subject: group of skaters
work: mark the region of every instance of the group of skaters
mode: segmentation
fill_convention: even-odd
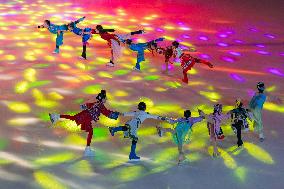
[[[162,138],[165,132],[171,132],[174,143],[177,145],[179,154],[178,159],[179,164],[186,159],[183,149],[183,145],[191,141],[192,128],[195,123],[206,120],[209,133],[209,137],[213,147],[213,156],[215,157],[220,155],[217,145],[217,140],[223,140],[225,137],[221,127],[222,120],[231,119],[231,126],[236,136],[238,148],[243,146],[242,135],[242,130],[248,131],[249,127],[247,119],[250,119],[254,121],[254,130],[257,134],[261,142],[263,142],[265,137],[264,138],[262,119],[262,113],[263,105],[268,95],[264,93],[266,87],[262,81],[257,84],[257,91],[250,101],[248,108],[245,108],[242,100],[237,99],[235,103],[235,108],[226,113],[223,112],[222,108],[222,104],[219,103],[214,105],[213,112],[209,114],[205,114],[202,110],[198,109],[199,117],[191,117],[191,110],[185,110],[183,117],[177,118],[172,118],[151,114],[146,111],[147,106],[145,102],[139,102],[138,106],[136,111],[124,113],[109,110],[105,106],[107,98],[106,91],[102,90],[93,101],[90,101],[80,106],[82,111],[73,116],[53,113],[49,114],[52,124],[56,123],[61,118],[75,121],[77,125],[81,127],[82,130],[88,133],[87,138],[87,144],[84,152],[84,156],[94,156],[94,152],[90,147],[93,134],[93,130],[92,121],[97,122],[101,114],[111,119],[118,119],[119,116],[133,117],[123,125],[115,127],[109,127],[110,136],[115,136],[115,132],[123,132],[125,138],[129,138],[131,141],[131,146],[129,156],[129,161],[137,161],[141,159],[136,153],[136,148],[137,142],[141,139],[138,139],[137,131],[145,119],[153,119],[165,121],[173,124],[173,128],[164,128],[160,126],[157,126],[157,135]]]
[[[179,59],[183,75],[182,80],[184,83],[188,83],[188,77],[187,72],[197,63],[204,64],[213,69],[213,65],[209,61],[200,59],[192,56],[190,53],[196,50],[192,48],[184,49],[180,48],[180,43],[177,41],[173,41],[170,46],[164,47],[159,46],[158,43],[165,40],[163,37],[158,38],[144,43],[134,43],[132,37],[134,35],[140,35],[144,33],[144,30],[139,30],[124,34],[119,34],[115,33],[115,29],[106,29],[101,25],[97,25],[93,28],[89,27],[81,28],[76,26],[86,18],[84,17],[79,19],[62,25],[57,25],[50,22],[50,20],[45,20],[43,25],[38,26],[38,28],[47,28],[51,33],[56,35],[56,43],[54,53],[57,54],[60,52],[60,46],[63,45],[63,37],[65,32],[71,32],[81,37],[82,43],[82,53],[80,58],[87,59],[87,48],[88,42],[92,37],[94,35],[99,35],[102,39],[106,41],[111,50],[111,56],[109,62],[105,65],[112,67],[114,67],[117,63],[123,52],[124,48],[127,48],[137,53],[136,63],[133,69],[136,71],[141,71],[141,62],[145,61],[145,56],[144,54],[145,50],[149,50],[153,53],[155,52],[164,56],[166,68],[162,73],[169,74],[169,63],[173,64],[172,59]]]

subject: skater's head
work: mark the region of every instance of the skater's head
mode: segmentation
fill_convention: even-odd
[[[72,22],[67,25],[69,31],[72,31],[74,28],[74,22]]]
[[[128,45],[131,45],[132,41],[131,39],[128,39],[124,42]]]
[[[49,27],[51,23],[50,20],[45,20],[44,22],[44,26],[47,27]]]
[[[242,104],[241,99],[236,99],[235,106],[237,108],[238,108],[243,106],[243,102]]]
[[[185,110],[184,113],[184,117],[187,118],[191,117],[191,111],[189,110]]]
[[[101,102],[105,103],[106,101],[106,91],[105,90],[101,90],[101,92],[97,95],[96,99]]]
[[[263,93],[265,89],[265,86],[263,82],[258,82],[257,87],[257,88],[259,92],[259,93]]]
[[[103,28],[102,25],[98,25],[97,24],[96,29],[99,33],[102,33],[103,32]]]
[[[179,42],[175,41],[173,43],[172,41],[172,46],[176,48],[180,47],[179,46]]]
[[[143,111],[147,110],[146,109],[146,104],[143,102],[139,102],[138,106],[138,110]]]
[[[214,106],[214,112],[212,113],[217,114],[215,113],[221,114],[222,112],[222,104],[217,104],[215,105]]]

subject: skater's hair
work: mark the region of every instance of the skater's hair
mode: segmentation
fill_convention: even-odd
[[[175,41],[171,43],[173,44],[172,45],[176,48],[178,48],[179,44],[179,42]]]
[[[50,25],[50,20],[46,20],[44,21],[49,27]]]
[[[145,111],[146,109],[146,104],[143,102],[139,102],[138,106],[138,110]]]
[[[258,91],[261,93],[263,93],[265,89],[265,86],[263,82],[258,82],[257,87]]]
[[[73,22],[72,22],[68,24],[67,27],[71,27],[73,30],[74,28],[75,23]]]
[[[191,111],[189,110],[185,110],[184,113],[184,117],[187,118],[191,117]]]
[[[103,101],[101,100],[106,99],[106,91],[105,90],[101,90],[101,92],[97,95],[96,99],[100,101]]]
[[[103,32],[103,28],[102,25],[97,25],[96,28],[99,32]]]
[[[241,99],[237,99],[236,102],[236,107],[239,108],[237,107],[242,107],[243,106],[243,102],[242,104]]]
[[[126,39],[126,44],[130,45],[132,42],[132,40],[130,39]]]
[[[214,106],[214,113],[213,111],[214,115],[216,113],[220,113],[222,110],[222,104],[217,104],[215,105]]]

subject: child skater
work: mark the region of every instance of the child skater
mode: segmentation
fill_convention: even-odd
[[[81,58],[86,59],[86,47],[88,44],[88,40],[91,39],[92,35],[91,33],[92,29],[88,27],[83,29],[82,29],[78,27],[77,28],[77,23],[79,22],[74,21],[76,22],[70,22],[72,23],[68,24],[68,30],[72,32],[77,35],[81,36],[82,38],[82,51]],[[82,19],[83,20],[85,17],[82,18]]]
[[[263,106],[266,100],[267,96],[268,95],[264,94],[265,86],[263,82],[258,82],[257,86],[258,92],[252,98],[249,104],[251,110],[253,114],[254,123],[253,125],[256,133],[257,132],[259,135],[259,139],[262,143],[264,140],[263,126],[262,119],[262,112]]]
[[[107,41],[108,43],[108,45],[111,49],[111,58],[109,63],[107,63],[107,66],[113,67],[115,62],[117,62],[122,53],[121,41],[122,43],[126,42],[124,41],[132,36],[130,35],[140,34],[144,33],[144,30],[141,30],[135,31],[125,35],[113,34],[114,33],[110,34],[109,32],[113,32],[116,30],[112,29],[104,29],[101,25],[97,25],[96,28],[97,29],[92,29],[92,34],[99,34],[101,38]]]
[[[144,53],[145,49],[150,48],[152,47],[150,46],[155,46],[157,42],[162,41],[165,39],[163,38],[159,38],[145,43],[137,43],[136,45],[134,42],[133,44],[131,39],[127,39],[126,42],[127,46],[133,51],[137,51],[137,61],[135,67],[133,69],[137,71],[140,71],[140,63],[143,61],[145,61]]]
[[[210,140],[213,144],[213,157],[219,156],[221,154],[218,152],[217,145],[217,139],[221,140],[225,138],[225,137],[221,128],[221,123],[223,119],[227,119],[231,116],[230,115],[229,113],[225,114],[222,114],[222,104],[215,104],[214,107],[213,113],[208,115],[207,118],[207,125],[209,133],[210,139]]]
[[[126,122],[124,126],[112,127],[109,128],[109,130],[112,136],[114,136],[115,133],[119,131],[123,131],[125,137],[129,137],[132,141],[131,150],[129,156],[129,160],[132,161],[139,161],[140,159],[140,157],[136,155],[136,145],[138,141],[137,131],[139,127],[144,121],[145,120],[150,118],[153,119],[165,120],[165,118],[160,116],[154,115],[152,115],[147,112],[145,112],[146,110],[146,105],[144,102],[140,102],[138,105],[138,111],[131,112],[125,113],[120,114],[124,116],[129,116],[133,117],[132,119]]]
[[[171,45],[165,48],[159,47],[158,46],[157,51],[159,54],[163,54],[165,57],[165,64],[166,68],[164,72],[163,70],[163,73],[168,74],[168,67],[169,63],[173,64],[174,63],[169,60],[173,57],[174,58],[180,57],[181,53],[182,55],[182,50],[179,46],[179,42],[175,41],[174,42],[173,40],[172,45]],[[196,50],[194,49],[188,49],[192,52],[193,52]]]
[[[94,156],[94,152],[91,150],[90,146],[93,134],[93,132],[92,121],[93,121],[97,122],[101,113],[107,117],[111,119],[117,119],[119,114],[119,112],[114,112],[107,109],[104,105],[107,99],[106,96],[106,92],[105,90],[101,90],[101,92],[97,95],[96,100],[95,102],[83,104],[81,107],[82,111],[73,116],[69,115],[57,114],[55,113],[49,114],[51,122],[54,124],[56,122],[61,118],[69,119],[70,120],[75,121],[78,126],[81,125],[81,130],[83,130],[88,133],[87,140],[87,144],[85,149],[84,156]]]
[[[251,120],[249,113],[247,109],[243,108],[243,104],[240,99],[237,99],[236,102],[236,108],[228,112],[231,114],[232,121],[232,125],[231,125],[233,129],[235,134],[237,134],[237,143],[238,147],[241,147],[243,144],[241,133],[242,129],[245,129],[245,131],[248,131],[248,125],[247,118],[249,118]]]
[[[188,53],[191,51],[187,50],[183,50],[181,55],[177,57],[179,57],[181,61],[181,65],[183,73],[183,77],[182,81],[185,83],[188,83],[188,79],[187,72],[197,63],[201,63],[206,65],[211,68],[213,68],[213,65],[209,62],[208,61],[197,58],[195,58]]]
[[[175,144],[177,144],[178,148],[179,155],[178,160],[178,164],[179,164],[186,159],[183,150],[183,144],[189,142],[192,131],[192,127],[195,123],[200,122],[204,119],[205,119],[205,115],[203,111],[199,110],[198,111],[200,116],[198,117],[191,117],[191,111],[189,110],[185,110],[184,113],[184,117],[176,119],[172,119],[166,118],[166,122],[167,121],[172,124],[177,123],[176,127],[173,129],[169,128],[165,128],[157,127],[157,130],[160,137],[162,137],[162,136],[164,132],[168,132],[172,133],[172,134]]]
[[[53,53],[56,54],[60,53],[59,52],[59,48],[63,43],[63,36],[64,32],[68,30],[67,24],[61,25],[56,25],[50,22],[50,20],[45,20],[43,25],[38,26],[38,28],[46,28],[52,33],[57,35],[56,40],[56,47]],[[86,17],[82,17],[84,18],[81,18],[75,21],[74,23],[78,23],[84,19]]]

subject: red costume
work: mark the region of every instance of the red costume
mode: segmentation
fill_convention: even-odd
[[[114,112],[109,110],[104,106],[103,102],[97,101],[98,102],[90,103],[86,103],[85,106],[86,109],[73,116],[69,115],[60,115],[60,118],[63,118],[75,121],[77,125],[81,125],[81,130],[88,132],[87,142],[87,146],[90,146],[93,134],[92,120],[96,121],[95,122],[99,120],[99,117],[101,113],[107,117],[111,117],[112,114],[116,112]]]
[[[213,68],[213,65],[209,62],[205,60],[203,60],[196,58],[192,57],[189,53],[185,52],[181,54],[179,58],[181,59],[181,66],[183,70],[183,77],[182,81],[186,83],[188,83],[188,79],[187,72],[197,63],[201,63],[206,65],[210,67],[211,68]]]

